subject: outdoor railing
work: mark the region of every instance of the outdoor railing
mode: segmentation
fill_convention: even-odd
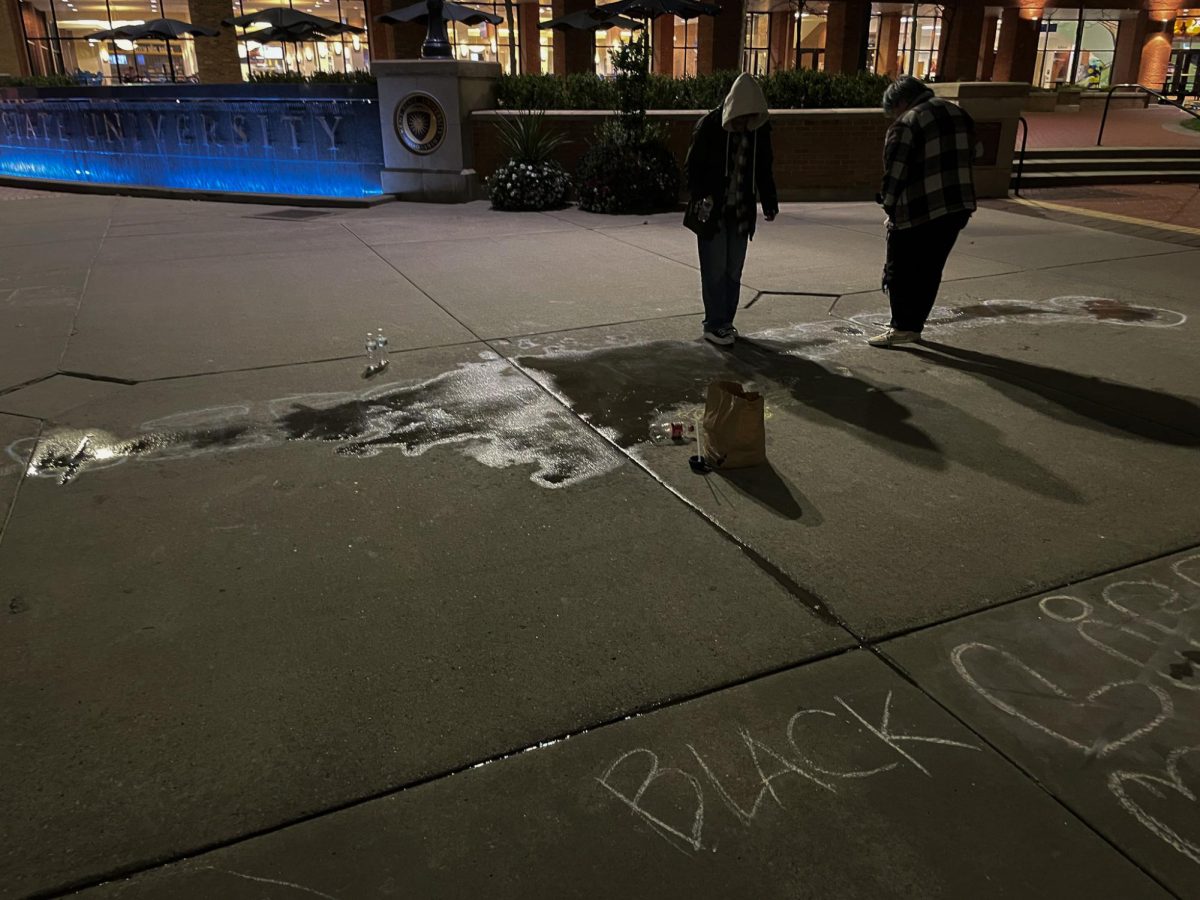
[[[1018,120],[1023,130],[1020,152],[1017,163],[1016,173],[1013,190],[1014,196],[1020,196],[1020,190],[1023,171],[1023,165],[1025,160],[1029,130],[1028,123],[1024,116],[1020,116]]]
[[[1180,102],[1171,100],[1165,93],[1152,89],[1141,84],[1133,83],[1131,84],[1122,84],[1111,86],[1108,90],[1098,134],[1096,146],[1101,146],[1105,126],[1110,104],[1114,92],[1120,89],[1138,89],[1146,92],[1200,120],[1200,114],[1183,106]]]

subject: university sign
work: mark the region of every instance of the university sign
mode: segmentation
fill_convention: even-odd
[[[375,101],[367,99],[182,98],[172,99],[0,99],[0,175],[191,190],[339,197],[364,197],[381,193],[379,174],[383,159]]]

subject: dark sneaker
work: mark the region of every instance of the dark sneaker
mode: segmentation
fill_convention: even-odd
[[[704,338],[715,345],[722,346],[731,346],[735,343],[737,332],[732,326],[724,326],[713,330],[705,329],[704,334]]]

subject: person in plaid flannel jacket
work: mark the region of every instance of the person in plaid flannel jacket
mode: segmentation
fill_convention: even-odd
[[[895,117],[885,140],[883,184],[877,199],[888,216],[887,246],[882,288],[889,296],[892,317],[889,330],[868,340],[874,346],[887,347],[918,340],[936,299],[946,262],[959,234],[976,208],[972,161],[976,154],[973,120],[961,107],[937,97],[920,79],[903,75],[884,92],[884,112]]]

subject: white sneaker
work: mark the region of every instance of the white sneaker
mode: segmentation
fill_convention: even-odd
[[[885,332],[868,339],[867,343],[872,346],[886,348],[901,344],[918,342],[921,338],[921,332],[899,330],[890,328]]]

